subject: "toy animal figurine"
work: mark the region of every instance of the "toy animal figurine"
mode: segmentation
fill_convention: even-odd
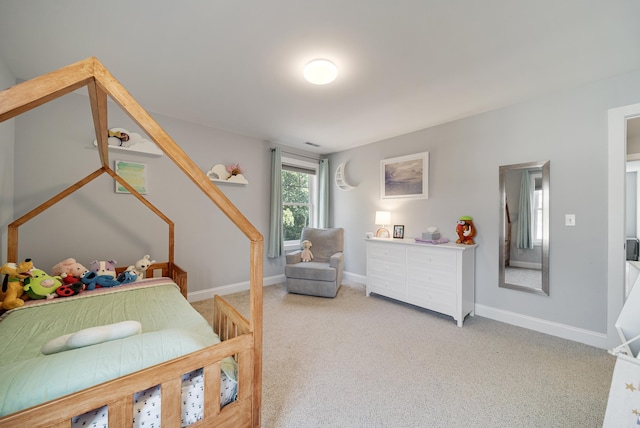
[[[469,245],[474,245],[474,241],[473,238],[476,234],[476,230],[473,223],[473,219],[469,216],[462,216],[457,222],[456,231],[458,238],[455,243]]]
[[[0,296],[0,309],[9,310],[24,306],[24,295],[23,282],[26,278],[30,277],[33,266],[31,259],[26,259],[22,262],[18,263],[7,263],[0,268],[0,274],[5,275],[2,285]]]
[[[310,249],[312,245],[312,243],[308,240],[303,240],[302,245],[303,249],[301,255],[301,261],[304,262],[311,262],[313,258],[313,255]]]

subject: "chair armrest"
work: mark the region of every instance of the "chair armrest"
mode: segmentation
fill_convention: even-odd
[[[337,252],[330,257],[329,261],[330,267],[334,268],[338,268],[343,261],[344,256],[342,252]]]
[[[286,254],[286,264],[293,264],[300,263],[301,261],[301,257],[302,251],[299,250]]]

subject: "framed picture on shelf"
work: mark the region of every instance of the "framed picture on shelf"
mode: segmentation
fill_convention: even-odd
[[[393,238],[402,239],[404,239],[404,225],[394,225],[393,228]]]
[[[428,199],[428,182],[429,152],[425,152],[409,155],[381,160],[380,180],[381,194],[381,199],[402,198]]]

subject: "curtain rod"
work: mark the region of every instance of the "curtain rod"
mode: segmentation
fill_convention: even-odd
[[[281,147],[281,152],[287,154],[301,157],[310,159],[317,160],[326,159],[326,157],[321,157],[324,155],[318,155],[318,157],[314,157],[301,154],[284,150]],[[276,149],[274,148],[270,148],[270,151],[274,151]]]

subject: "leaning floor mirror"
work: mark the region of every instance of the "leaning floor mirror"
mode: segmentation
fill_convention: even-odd
[[[549,296],[549,202],[550,166],[548,160],[501,166],[499,168],[500,214],[499,263],[499,287],[506,288]]]

